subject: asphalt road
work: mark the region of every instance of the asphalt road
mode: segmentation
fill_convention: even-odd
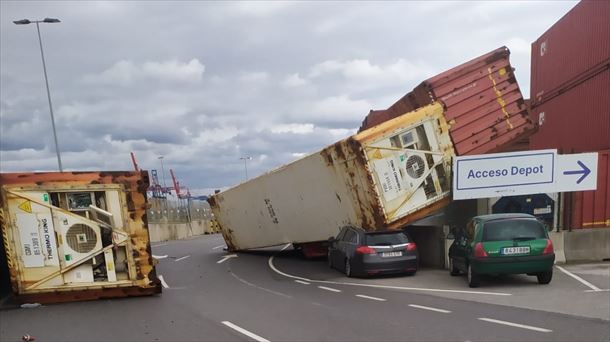
[[[155,244],[153,253],[161,258],[157,269],[167,287],[160,296],[50,305],[31,309],[0,310],[0,341],[19,341],[24,333],[36,337],[37,341],[322,341],[566,341],[610,341],[610,323],[606,320],[535,310],[507,305],[496,305],[470,299],[481,297],[509,297],[495,288],[491,290],[482,287],[473,294],[467,286],[448,286],[436,280],[434,288],[408,287],[403,284],[415,283],[419,276],[356,280],[345,278],[339,272],[328,269],[323,261],[305,261],[289,249],[281,252],[279,248],[233,256],[223,251],[224,243],[219,235]],[[388,285],[400,281],[402,286]],[[554,299],[541,297],[541,302]]]

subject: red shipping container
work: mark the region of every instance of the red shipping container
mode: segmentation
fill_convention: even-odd
[[[445,115],[450,125],[449,132],[457,155],[480,154],[497,151],[532,133],[534,128],[509,61],[510,52],[507,47],[502,47],[440,74],[425,81],[386,110],[371,111],[364,120],[360,130],[366,129],[436,101],[442,102],[446,110]]]
[[[610,149],[610,69],[567,91],[559,96],[555,97],[532,109],[532,115],[539,127],[537,132],[530,137],[530,148],[535,149],[557,148],[561,153],[576,153],[596,151]]]
[[[610,227],[610,150],[598,152],[598,174],[597,189],[594,191],[589,191],[569,193],[563,194],[566,196],[566,209],[570,209],[564,211],[564,222],[568,223],[565,228],[571,228],[575,229],[582,228],[589,228]]]
[[[534,106],[543,102],[567,89],[580,83],[609,67],[610,63],[610,1],[582,1],[550,28],[532,44],[531,55],[531,90],[530,95]]]

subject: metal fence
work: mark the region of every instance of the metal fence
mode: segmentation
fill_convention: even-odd
[[[186,223],[196,221],[202,221],[214,219],[210,208],[209,204],[205,201],[185,199],[174,200],[162,198],[149,198],[150,207],[147,213],[149,223]]]

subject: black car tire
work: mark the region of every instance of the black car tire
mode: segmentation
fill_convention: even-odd
[[[453,260],[453,258],[449,258],[449,263],[450,275],[452,276],[456,276],[460,274],[460,273],[459,269],[455,266],[455,264]]]
[[[551,282],[553,273],[552,268],[547,271],[536,274],[539,284],[548,284]]]
[[[467,275],[467,276],[469,287],[474,288],[478,287],[480,283],[479,275],[473,270],[470,264],[468,264]]]
[[[347,277],[352,277],[352,273],[351,264],[350,260],[346,258],[345,263],[345,273]]]

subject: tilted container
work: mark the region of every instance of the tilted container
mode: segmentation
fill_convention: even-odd
[[[161,292],[161,284],[157,278],[152,256],[146,217],[148,176],[146,172],[57,172],[53,173],[0,173],[0,225],[3,244],[0,249],[5,265],[0,265],[9,275],[12,291],[20,301],[45,303],[131,296],[149,295]]]
[[[434,103],[340,141],[317,152],[212,196],[209,201],[224,238],[230,250],[240,250],[278,245],[287,243],[300,244],[325,240],[336,235],[342,226],[352,224],[371,230],[398,228],[425,216],[449,203],[451,162],[454,152],[449,133],[449,127],[441,104]]]
[[[445,117],[450,127],[449,132],[456,155],[469,155],[496,152],[509,148],[509,144],[520,140],[532,133],[535,127],[529,117],[527,109],[509,60],[510,52],[507,47],[502,47],[426,80],[387,109],[371,111],[361,125],[361,131],[436,101],[443,103],[445,107]]]

